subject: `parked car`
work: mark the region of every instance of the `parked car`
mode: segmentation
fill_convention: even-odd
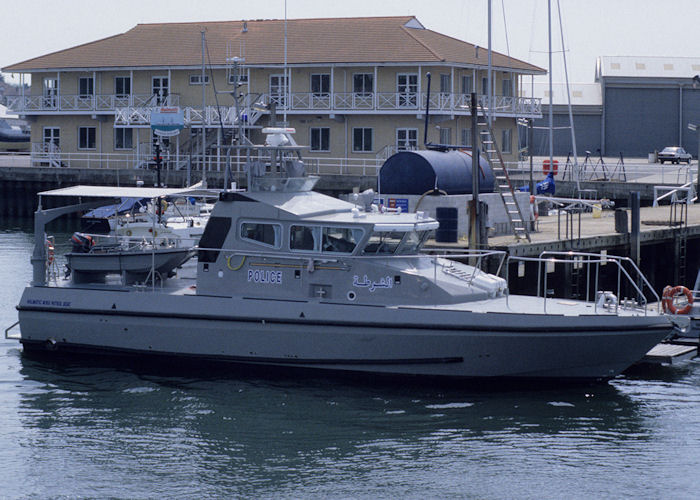
[[[665,147],[658,155],[658,161],[662,164],[666,161],[677,164],[685,161],[689,166],[692,159],[692,155],[688,153],[681,147]]]

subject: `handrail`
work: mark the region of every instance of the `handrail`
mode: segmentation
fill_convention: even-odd
[[[546,314],[547,296],[547,273],[545,272],[543,287],[542,288],[542,263],[561,263],[574,265],[575,261],[570,258],[575,257],[587,258],[581,261],[581,266],[587,265],[587,286],[585,302],[589,302],[590,272],[590,264],[596,264],[594,285],[597,292],[600,266],[610,263],[615,265],[618,271],[616,300],[615,305],[616,315],[620,306],[620,294],[622,286],[621,278],[625,277],[627,282],[637,294],[638,307],[643,310],[646,316],[648,302],[642,289],[645,285],[657,301],[656,309],[660,312],[660,298],[634,261],[628,257],[624,257],[583,252],[542,251],[537,257],[529,257],[509,256],[506,261],[509,265],[511,261],[538,262],[537,294],[538,298],[541,288],[543,292],[543,302],[544,310]],[[625,262],[630,265],[642,284],[641,288],[624,267]],[[596,296],[594,311],[597,312],[599,300]],[[626,302],[622,306],[629,306],[630,304]],[[508,265],[505,271],[508,272]]]
[[[10,331],[21,322],[18,320],[9,327],[5,329],[5,339],[12,340],[20,340],[21,338],[21,331],[19,334],[15,335],[10,335]]]

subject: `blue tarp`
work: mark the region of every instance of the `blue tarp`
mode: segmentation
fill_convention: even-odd
[[[120,215],[132,211],[133,209],[137,210],[142,206],[146,206],[148,199],[144,198],[141,199],[137,198],[121,198],[121,203],[99,207],[85,214],[84,217],[91,218],[108,218],[116,215]]]

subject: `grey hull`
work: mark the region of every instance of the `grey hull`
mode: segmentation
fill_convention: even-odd
[[[27,348],[46,348],[63,352],[99,352],[122,355],[187,357],[228,362],[368,373],[466,378],[522,378],[574,380],[611,378],[642,358],[646,352],[671,332],[667,318],[656,316],[559,316],[502,312],[476,313],[464,310],[437,310],[415,308],[356,306],[327,304],[318,309],[318,302],[271,302],[264,300],[189,295],[150,296],[148,302],[138,298],[139,294],[74,289],[34,288],[26,290],[19,307],[22,341]]]

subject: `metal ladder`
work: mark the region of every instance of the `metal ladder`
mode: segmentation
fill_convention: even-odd
[[[530,234],[524,217],[515,197],[515,191],[511,182],[504,163],[501,152],[496,143],[492,128],[487,122],[480,122],[477,124],[481,127],[479,134],[482,150],[490,165],[495,179],[494,186],[496,190],[500,195],[514,235],[517,240],[525,239],[529,242],[531,241]],[[483,112],[481,116],[486,116]]]

